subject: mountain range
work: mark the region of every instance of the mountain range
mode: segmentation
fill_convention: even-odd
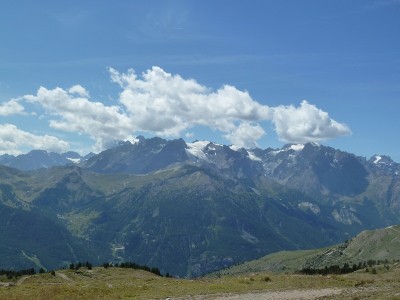
[[[400,223],[400,165],[383,155],[368,159],[315,143],[287,145],[280,149],[246,149],[204,141],[188,143],[181,139],[172,140],[138,137],[135,142],[122,142],[110,149],[84,158],[73,152],[59,155],[37,150],[15,157],[3,155],[0,159],[0,200],[2,248],[0,255],[0,267],[12,267],[19,268],[34,265],[49,269],[59,267],[70,262],[89,260],[94,263],[128,261],[159,267],[163,273],[192,277],[281,250],[310,249],[334,244],[350,238],[363,230],[378,228]]]
[[[94,153],[90,153],[84,156],[82,156],[76,152],[71,151],[67,152],[61,154],[52,152],[48,152],[44,150],[33,150],[28,153],[15,156],[7,154],[0,155],[0,165],[8,166],[14,168],[21,170],[27,171],[34,170],[42,168],[48,168],[56,166],[62,166],[70,164],[76,164],[88,159],[94,155]]]

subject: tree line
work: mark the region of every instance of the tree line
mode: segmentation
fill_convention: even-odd
[[[26,275],[34,275],[36,272],[34,268],[30,268],[28,269],[24,269],[16,271],[12,270],[8,270],[0,269],[0,275],[4,275],[9,279],[18,277]]]
[[[93,265],[90,262],[86,261],[85,263],[79,262],[75,263],[71,263],[69,266],[69,269],[72,270],[78,270],[83,267],[87,268],[88,270],[92,270]]]
[[[136,263],[132,262],[123,262],[114,264],[106,262],[101,265],[105,268],[112,267],[123,268],[127,268],[147,271],[159,276],[172,277],[168,272],[164,275],[160,272],[159,268],[153,267],[149,267],[145,265],[140,265]],[[26,275],[34,275],[37,273],[42,274],[47,272],[45,269],[41,268],[37,271],[33,267],[28,269],[23,269],[15,271],[16,270],[10,270],[0,269],[0,276],[5,276],[9,279],[20,277]],[[77,271],[82,268],[86,268],[88,270],[92,270],[93,264],[87,261],[85,262],[78,262],[69,264],[69,269]],[[52,270],[48,272],[55,276],[55,272]]]
[[[152,267],[151,268],[145,265],[140,265],[136,263],[132,262],[122,262],[120,263],[113,264],[109,263],[103,263],[103,267],[105,268],[112,267],[127,268],[139,270],[142,270],[153,273],[154,274],[159,276],[170,277],[172,276],[168,273],[167,273],[164,275],[162,275],[159,269],[160,268]]]
[[[351,266],[347,263],[342,266],[336,265],[326,266],[323,268],[318,268],[306,267],[300,270],[299,273],[309,275],[315,275],[317,274],[322,275],[337,274],[335,275],[351,273],[364,268],[367,272],[369,271],[368,267],[372,267],[378,265],[384,264],[388,264],[389,262],[386,258],[384,261],[380,260],[373,260],[371,259],[366,261],[355,264]],[[399,260],[393,260],[393,262],[399,262]]]

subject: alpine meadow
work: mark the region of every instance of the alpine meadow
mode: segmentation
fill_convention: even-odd
[[[303,0],[202,1],[182,0],[117,1],[87,0],[78,2],[41,0],[37,1],[17,0],[0,2],[0,231],[0,299],[384,299],[400,299],[400,141],[396,133],[400,125],[400,34],[400,0]]]

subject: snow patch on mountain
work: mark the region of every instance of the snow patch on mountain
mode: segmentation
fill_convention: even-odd
[[[196,141],[192,143],[187,143],[188,148],[186,148],[186,151],[190,154],[200,159],[207,160],[207,156],[206,155],[203,151],[203,149],[208,145],[211,143],[208,141]]]
[[[377,164],[381,161],[382,157],[378,155],[376,155],[375,158],[374,162],[372,163]]]
[[[80,158],[70,158],[66,157],[66,159],[72,162],[72,163],[79,164],[81,160]]]
[[[299,208],[305,210],[309,210],[315,214],[319,214],[321,211],[319,206],[309,202],[302,202],[298,204],[298,206]]]
[[[283,152],[288,151],[293,151],[297,152],[296,154],[297,156],[297,153],[302,151],[304,149],[305,145],[303,144],[288,144],[290,145],[286,145],[281,149],[275,150],[270,152],[271,154],[276,155]]]
[[[281,150],[275,150],[270,152],[272,155],[276,155],[287,150],[283,149],[279,149]]]
[[[249,156],[250,159],[254,161],[262,161],[262,159],[255,155],[252,151],[248,150],[247,151],[247,152]]]
[[[132,145],[139,144],[141,141],[141,139],[137,137],[129,141]]]
[[[229,148],[234,151],[239,151],[240,148],[241,150],[241,148],[235,145],[230,145]]]

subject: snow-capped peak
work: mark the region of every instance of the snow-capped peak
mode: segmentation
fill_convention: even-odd
[[[377,156],[376,154],[375,159],[373,162],[374,164],[378,164],[379,162],[380,160],[381,162],[382,157],[378,155]]]
[[[230,145],[229,148],[234,151],[237,151],[242,148],[235,145]]]
[[[370,158],[370,162],[371,162],[376,165],[384,165],[388,166],[397,165],[389,156],[383,155],[375,155]]]
[[[210,142],[208,141],[196,141],[192,143],[187,143],[188,148],[185,150],[188,152],[192,155],[198,158],[207,160],[207,158],[203,150]]]
[[[287,144],[281,149],[280,149],[273,151],[273,154],[277,154],[281,152],[288,151],[292,151],[299,152],[303,150],[305,146],[305,144]]]

